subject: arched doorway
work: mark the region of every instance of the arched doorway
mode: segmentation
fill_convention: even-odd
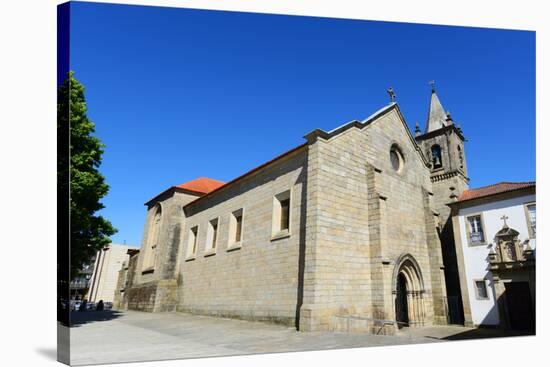
[[[409,321],[408,316],[407,288],[407,282],[405,276],[401,273],[398,274],[396,289],[395,307],[396,313],[396,320],[398,323],[398,329],[408,325]]]
[[[406,254],[399,257],[395,269],[393,279],[393,287],[395,311],[395,318],[398,328],[409,326],[420,326],[424,325],[425,314],[424,295],[425,291],[421,272],[418,264],[412,255]]]

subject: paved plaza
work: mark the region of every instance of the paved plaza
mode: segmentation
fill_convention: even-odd
[[[265,323],[193,315],[181,313],[150,313],[131,311],[82,312],[73,312],[71,316],[73,325],[70,329],[71,347],[71,365],[79,365],[191,358],[300,351],[379,346],[419,343],[429,343],[483,337],[505,336],[501,331],[472,329],[459,326],[443,326],[415,329],[406,328],[395,336],[374,335],[359,333],[309,332],[299,332],[290,327]]]

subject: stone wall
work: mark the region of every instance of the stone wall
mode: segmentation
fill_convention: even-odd
[[[126,304],[129,309],[152,312],[163,311],[175,311],[178,300],[177,274],[177,267],[179,263],[180,245],[182,241],[182,228],[184,220],[183,206],[199,196],[175,191],[171,191],[159,196],[156,200],[149,202],[140,254],[136,260],[135,269],[132,273],[132,281],[133,285],[126,290]],[[160,233],[156,249],[152,250],[149,244],[151,222],[156,211],[159,205],[162,210]],[[147,251],[156,251],[154,266],[146,269],[144,265],[144,259],[149,255]]]
[[[430,206],[426,207],[426,197],[431,190],[431,183],[428,169],[423,158],[412,141],[404,123],[397,111],[393,110],[378,121],[367,127],[366,131],[369,163],[380,170],[374,190],[385,198],[383,205],[385,231],[381,233],[381,250],[377,257],[373,254],[371,260],[374,268],[372,272],[382,278],[384,282],[377,282],[372,294],[384,297],[384,309],[373,302],[374,319],[395,319],[394,299],[392,293],[395,289],[394,278],[399,266],[398,259],[405,254],[410,254],[419,265],[425,292],[424,296],[425,308],[424,322],[428,324],[433,321],[433,304],[432,263],[429,256],[435,255],[429,245],[429,238],[435,231],[435,227],[429,228],[425,225],[432,215]],[[392,168],[389,156],[392,145],[397,145],[403,156],[403,168],[397,172]]]
[[[441,256],[435,232],[433,205],[426,197],[432,189],[428,168],[396,109],[391,110],[363,128],[353,127],[328,139],[319,138],[310,146],[308,172],[307,240],[304,285],[304,300],[300,325],[302,330],[328,330],[335,315],[355,315],[379,319],[394,320],[393,278],[401,255],[410,254],[420,265],[424,286],[424,318],[426,325],[434,321],[434,285],[438,298],[444,290]],[[400,173],[394,171],[390,162],[390,150],[393,145],[398,146],[404,158],[403,168]]]
[[[125,262],[122,268],[119,272],[117,284],[115,291],[113,303],[113,309],[123,309],[123,297],[124,293],[125,285],[127,281],[128,270],[128,266],[126,262]]]
[[[119,279],[116,291],[115,292],[115,301],[112,308],[123,310],[129,309],[128,308],[129,291],[133,288],[134,284],[134,280],[136,275],[136,267],[139,258],[139,254],[135,254],[128,259],[127,265],[120,270],[119,275]]]
[[[133,310],[149,312],[153,312],[155,307],[155,301],[157,289],[157,282],[153,281],[148,283],[142,284],[136,284],[131,288],[126,291],[127,295],[127,304],[128,309]]]
[[[300,295],[299,276],[299,253],[304,244],[304,218],[306,187],[306,172],[307,155],[304,147],[243,180],[185,208],[187,216],[182,223],[182,238],[179,257],[179,302],[176,310],[201,314],[257,320],[262,320],[295,325]],[[272,229],[274,196],[290,189],[290,236],[274,239]],[[243,209],[242,240],[238,247],[232,246],[229,236],[229,221],[233,211]],[[218,218],[218,235],[215,252],[207,251],[207,228],[209,221]],[[189,233],[194,226],[198,226],[197,251],[195,256],[189,257]]]
[[[351,314],[368,312],[371,287],[369,257],[369,230],[367,216],[366,146],[363,133],[356,129],[351,129],[328,141],[320,140],[309,146],[306,243],[304,284],[304,303],[301,309],[300,330],[329,330],[333,314]]]
[[[176,267],[178,262],[179,245],[181,242],[181,227],[184,217],[182,207],[186,204],[196,199],[199,196],[180,192],[170,192],[149,203],[146,218],[141,248],[134,283],[139,284],[148,283],[152,281],[158,281],[162,279],[177,279]],[[162,207],[162,212],[160,233],[158,243],[156,250],[156,260],[153,269],[145,269],[143,263],[148,251],[152,251],[149,247],[149,231],[154,214],[157,206]]]

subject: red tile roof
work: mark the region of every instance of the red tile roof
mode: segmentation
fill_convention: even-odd
[[[203,177],[198,178],[182,184],[175,186],[178,188],[186,190],[195,192],[201,194],[206,194],[226,184],[224,182],[209,178]]]
[[[458,201],[464,201],[488,196],[505,192],[536,186],[536,182],[502,182],[495,184],[475,189],[466,190],[459,196]]]
[[[211,192],[227,184],[221,181],[204,177],[199,178],[195,179],[179,185],[170,187],[154,197],[145,203],[145,205],[148,205],[164,194],[173,190],[179,189],[187,191],[189,193],[195,194],[200,197],[206,195]]]

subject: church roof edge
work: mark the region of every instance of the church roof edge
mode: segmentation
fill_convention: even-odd
[[[304,136],[309,142],[314,141],[318,136],[326,140],[327,140],[353,127],[361,128],[367,125],[379,117],[390,111],[394,108],[398,108],[397,102],[391,102],[391,103],[381,108],[362,121],[353,120],[331,130],[327,132],[327,131],[318,128],[311,131]]]
[[[233,184],[249,176],[266,167],[287,156],[307,146],[307,143],[302,143],[304,144],[299,145],[268,161],[260,165],[230,181],[220,186],[204,195],[201,196],[187,204],[183,208],[190,206],[200,201]]]

